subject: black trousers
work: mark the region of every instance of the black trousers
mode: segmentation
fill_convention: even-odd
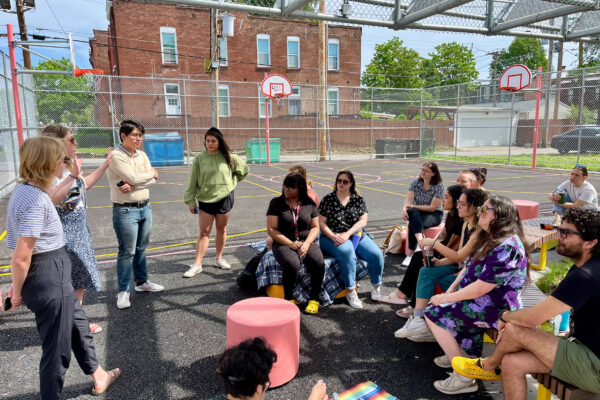
[[[413,208],[407,210],[409,220],[407,236],[408,234],[408,246],[410,250],[416,250],[417,242],[415,235],[417,233],[423,233],[425,228],[436,226],[441,224],[443,217],[443,212],[439,210],[428,212],[418,210]]]
[[[71,282],[71,262],[69,256],[64,247],[57,250],[33,255],[30,267],[22,291],[23,301],[34,314],[39,335],[42,342],[42,356],[40,364],[40,393],[42,399],[59,399],[62,392],[65,374],[70,364],[72,350],[83,372],[89,375],[96,371],[98,364],[88,320],[74,292]]]
[[[414,308],[416,300],[416,288],[420,270],[423,268],[423,252],[419,251],[414,254],[411,259],[403,278],[402,282],[398,285],[398,289],[402,291],[407,297],[411,299],[409,304]]]
[[[293,299],[293,291],[296,285],[298,273],[302,265],[298,253],[287,246],[281,245],[277,243],[273,243],[273,252],[276,260],[283,268],[283,282],[285,298],[289,300]],[[311,288],[310,299],[318,301],[324,277],[324,258],[319,245],[313,242],[310,246],[305,257],[304,262],[307,271],[310,276]]]

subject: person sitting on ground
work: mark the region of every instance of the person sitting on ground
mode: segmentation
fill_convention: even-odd
[[[522,307],[520,294],[527,279],[529,260],[529,249],[524,245],[525,239],[522,226],[516,206],[510,199],[500,196],[492,196],[478,209],[480,229],[475,237],[474,249],[480,249],[466,260],[465,267],[457,277],[458,290],[433,296],[430,305],[425,311],[426,322],[449,360],[462,355],[463,350],[468,356],[477,357],[481,355],[485,328],[497,328],[498,316],[505,310],[516,310]],[[463,377],[453,372],[447,379],[434,382],[434,387],[441,392],[447,394],[471,393],[479,390],[475,380]]]
[[[319,215],[318,210],[312,199],[308,196],[306,180],[298,173],[289,173],[283,181],[282,195],[271,200],[267,213],[267,230],[269,235],[273,240],[273,255],[283,269],[284,299],[293,300],[293,294],[299,271],[304,263],[311,280],[310,297],[305,312],[311,314],[317,314],[319,306],[319,296],[323,281],[325,268],[323,255],[319,246],[315,241],[319,233]]]
[[[456,182],[456,184],[464,187],[468,189],[474,187],[474,184],[475,186],[477,182],[477,178],[476,176],[472,171],[468,170],[463,170],[458,176]]]
[[[407,232],[409,253],[401,265],[408,266],[410,262],[410,258],[414,253],[416,249],[418,240],[424,237],[424,229],[438,225],[442,222],[443,214],[441,204],[444,197],[444,187],[438,166],[432,162],[423,164],[419,177],[414,179],[410,185],[404,204],[401,215],[402,219],[409,222]]]
[[[263,338],[257,337],[245,341],[228,349],[217,359],[217,372],[223,382],[226,394],[215,397],[210,400],[261,400],[265,398],[266,391],[270,386],[269,375],[273,366],[277,359],[277,355],[267,344]],[[326,386],[323,380],[319,380],[313,387],[308,400],[327,400]]]
[[[459,246],[460,239],[463,222],[459,215],[456,207],[458,200],[465,189],[463,186],[455,185],[447,187],[442,205],[443,209],[448,211],[445,222],[444,229],[438,238],[439,241],[450,248],[456,250]],[[396,305],[405,305],[408,303],[407,298],[411,299],[411,306],[414,308],[415,294],[419,272],[424,266],[423,252],[417,252],[412,258],[401,283],[395,291],[383,297],[378,301],[382,303]]]
[[[452,365],[459,374],[477,379],[501,379],[498,367],[502,367],[503,390],[506,400],[527,399],[526,373],[546,373],[587,391],[600,393],[600,342],[597,335],[600,330],[599,310],[600,306],[600,211],[573,209],[567,211],[560,227],[556,252],[573,260],[573,265],[556,290],[547,298],[534,306],[517,311],[506,310],[500,313],[497,327],[500,332],[494,352],[490,357],[483,359],[466,359],[458,357],[452,360]],[[574,336],[568,338],[558,337],[535,328],[552,317],[572,309],[573,313]]]
[[[381,296],[380,289],[384,264],[383,256],[379,248],[375,243],[364,231],[368,221],[368,213],[365,201],[357,191],[354,176],[349,170],[344,170],[337,173],[332,193],[327,194],[322,200],[319,209],[320,215],[319,219],[321,231],[320,243],[322,250],[332,256],[339,262],[341,273],[347,292],[346,298],[351,308],[364,308],[356,290],[356,261],[357,257],[367,262],[372,286],[371,299],[377,301]]]
[[[405,325],[394,333],[395,337],[408,339],[417,342],[436,342],[435,338],[428,327],[424,319],[424,312],[438,285],[442,290],[450,292],[456,291],[457,286],[456,275],[464,266],[463,261],[473,253],[476,239],[474,234],[477,228],[478,220],[476,213],[476,208],[482,206],[488,197],[487,193],[480,189],[467,189],[460,197],[458,203],[458,216],[465,221],[461,228],[460,246],[457,251],[435,239],[425,238],[418,243],[424,248],[430,248],[442,257],[433,259],[434,268],[422,268],[419,272],[416,287],[416,300],[414,304],[399,310],[396,314],[401,317],[409,319]],[[433,360],[437,365],[449,368],[449,360],[442,356]]]
[[[549,198],[553,205],[554,220],[553,225],[560,226],[562,216],[564,213],[565,209],[583,209],[598,210],[598,196],[595,187],[587,181],[588,175],[587,167],[583,165],[578,164],[572,169],[569,180],[562,182],[553,193],[550,193]]]
[[[483,167],[479,167],[481,168],[473,168],[469,169],[476,177],[476,181],[472,186],[472,188],[475,188],[485,190],[484,185],[486,181],[487,172],[487,168]]]

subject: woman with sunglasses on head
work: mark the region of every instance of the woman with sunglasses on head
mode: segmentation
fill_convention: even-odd
[[[358,297],[356,289],[356,257],[367,261],[372,285],[371,299],[377,302],[382,296],[380,291],[384,262],[383,257],[379,248],[363,230],[366,226],[368,221],[368,213],[365,201],[358,193],[354,177],[350,171],[344,170],[338,172],[332,192],[326,195],[321,201],[319,208],[320,215],[319,219],[321,231],[320,244],[323,251],[334,257],[339,263],[342,275],[347,292],[346,298],[351,308],[363,308],[362,303]]]
[[[417,242],[424,237],[423,233],[425,229],[434,226],[440,225],[443,219],[442,202],[445,192],[438,166],[434,162],[423,163],[419,177],[414,179],[410,185],[404,204],[402,211],[402,219],[409,222],[407,231],[409,252],[407,258],[403,261],[402,265],[407,267],[410,262],[410,258],[414,253],[417,246]]]
[[[42,356],[40,364],[40,395],[42,399],[59,399],[64,385],[65,373],[69,366],[72,351],[84,373],[92,376],[95,384],[91,394],[100,395],[121,375],[119,368],[107,372],[98,364],[87,317],[84,312],[71,284],[71,259],[65,248],[65,239],[60,219],[48,193],[54,178],[63,178],[65,150],[64,143],[56,138],[40,136],[25,140],[19,149],[20,162],[19,181],[12,194],[7,207],[6,245],[12,252],[12,284],[7,294],[10,299],[10,312],[25,304],[35,315],[35,320],[39,336],[42,342]]]
[[[273,240],[272,249],[276,260],[283,268],[284,299],[293,300],[293,294],[299,271],[304,263],[307,272],[310,276],[311,286],[310,297],[305,312],[309,314],[317,314],[319,306],[319,296],[323,281],[325,268],[323,255],[319,246],[315,241],[319,233],[319,224],[318,209],[313,200],[308,196],[306,180],[299,174],[293,173],[287,175],[283,182],[282,195],[271,200],[267,213],[267,232]]]
[[[193,161],[187,189],[185,193],[184,200],[192,214],[199,214],[199,233],[195,261],[183,275],[187,278],[191,278],[202,271],[202,261],[208,247],[210,234],[214,222],[216,226],[216,266],[222,269],[227,270],[231,268],[230,264],[222,257],[226,241],[226,230],[229,216],[234,204],[234,190],[239,182],[245,178],[249,171],[248,167],[242,159],[231,152],[228,145],[219,129],[212,127],[204,135],[206,150],[196,156]]]
[[[553,202],[554,226],[560,226],[565,209],[574,208],[598,210],[598,196],[595,187],[587,181],[588,175],[587,166],[578,164],[572,169],[569,180],[563,182],[556,188],[554,192],[549,194],[549,199]]]
[[[81,168],[82,160],[77,158],[76,149],[78,144],[71,130],[62,125],[49,125],[42,131],[42,135],[59,139],[64,143],[66,150],[65,167],[62,178],[55,178],[52,186],[48,191],[50,197],[55,205],[63,226],[64,234],[67,242],[66,249],[71,258],[72,268],[72,282],[75,293],[82,305],[84,290],[100,291],[102,283],[87,221],[87,189],[91,189],[105,173],[112,157],[112,147],[108,147],[108,156],[102,165],[86,177],[82,175]],[[101,332],[102,328],[97,324],[90,324],[90,329],[93,334]]]
[[[449,361],[466,353],[473,358],[481,355],[485,328],[497,328],[498,318],[503,311],[521,309],[520,294],[528,277],[529,252],[516,207],[509,198],[498,196],[492,196],[477,210],[479,217],[478,223],[481,229],[474,235],[476,252],[466,260],[464,271],[456,277],[457,290],[433,296],[430,305],[425,311],[426,322]],[[471,393],[479,390],[475,380],[462,377],[453,371],[448,379],[434,382],[434,387],[445,394]]]

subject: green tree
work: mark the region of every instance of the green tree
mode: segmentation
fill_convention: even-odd
[[[422,81],[419,75],[422,59],[416,51],[403,46],[403,42],[396,37],[385,43],[376,45],[375,50],[375,54],[366,68],[366,73],[361,80],[363,85],[373,87],[406,88],[417,88],[422,86]]]
[[[425,81],[426,86],[440,86],[471,82],[478,78],[478,72],[476,68],[476,62],[472,51],[468,48],[455,42],[441,44],[435,47],[435,52],[429,53],[430,59],[423,62],[423,71],[422,75]]]
[[[63,123],[69,126],[86,125],[91,125],[95,99],[93,91],[90,87],[90,82],[88,76],[74,77],[70,75],[62,75],[45,74],[41,75],[34,75],[34,84],[37,98],[38,118],[41,124],[45,125],[53,123]],[[49,61],[42,61],[33,69],[40,70],[49,70],[56,71],[68,69],[55,64]],[[62,64],[70,65],[70,61],[65,58],[54,60]]]
[[[588,107],[584,106],[583,113],[583,124],[596,124],[596,119],[594,115],[594,111],[590,110]],[[580,110],[579,106],[572,104],[570,112],[568,118],[574,121],[579,121],[580,117]]]
[[[541,66],[545,71],[547,64],[547,59],[540,40],[535,38],[516,37],[507,49],[502,50],[490,66],[490,78],[499,77],[505,69],[514,64],[522,64],[528,67],[530,70],[535,71]]]
[[[600,44],[596,43],[584,43],[583,48],[584,46],[584,67],[596,67],[600,66]]]

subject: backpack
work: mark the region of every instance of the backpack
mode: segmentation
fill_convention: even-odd
[[[406,226],[400,225],[399,224],[391,226],[391,230],[385,240],[382,249],[384,253],[400,254],[404,252],[405,243],[406,237]]]
[[[246,265],[244,269],[238,273],[236,280],[239,287],[243,290],[254,294],[258,293],[258,288],[256,280],[256,271],[262,258],[266,252],[270,250],[266,248],[265,249],[251,258]]]

